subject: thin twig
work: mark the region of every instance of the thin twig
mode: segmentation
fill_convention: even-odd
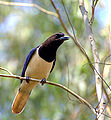
[[[90,25],[92,25],[94,21],[94,18],[95,8],[97,4],[97,2],[100,0],[92,0],[92,15],[90,21]]]
[[[60,14],[58,9],[56,7],[53,1],[54,0],[50,0],[52,5],[56,11],[56,12],[61,23],[66,33],[72,38],[74,38],[72,36],[68,31],[64,23],[63,22],[63,21]]]
[[[64,8],[65,12],[67,16],[67,18],[69,22],[69,23],[71,26],[73,34],[73,38],[75,39],[75,42],[78,42],[76,38],[76,36],[75,31],[70,19],[69,15],[67,11],[64,3],[63,0],[61,0],[62,2],[62,4]]]
[[[65,25],[66,24],[64,24],[58,9],[56,7],[53,1],[54,0],[50,0],[53,6],[56,11],[56,12],[58,15],[59,21],[60,19],[61,24],[63,27],[66,33],[71,37],[74,42],[78,47],[83,54],[84,54],[88,61],[90,66],[92,69],[92,70],[96,71],[94,72],[99,76],[98,79],[99,77],[103,80],[101,81],[105,81],[104,82],[110,90],[111,92],[111,89],[107,83],[96,69],[92,64],[89,57],[88,56],[84,49],[80,44],[75,38],[75,37],[72,36],[68,31]],[[95,61],[99,63],[101,61]],[[101,110],[99,114],[103,113],[101,112]],[[73,30],[72,24],[71,26]],[[84,4],[84,3],[85,2],[81,3]],[[92,38],[89,39],[92,40]],[[68,15],[67,17],[69,17]],[[69,21],[69,18],[68,19]],[[71,21],[70,23],[71,24]],[[75,34],[74,33],[74,35],[75,35]],[[101,99],[101,98],[100,97],[100,99]]]
[[[71,26],[73,33],[75,39],[73,39],[76,45],[80,48],[81,52],[85,55],[89,63],[91,68],[96,71],[96,72],[99,76],[105,83],[110,90],[111,92],[111,89],[104,79],[103,78],[95,68],[89,58],[84,49],[77,40],[76,38],[74,29],[69,17],[68,13],[65,7],[63,0],[62,1],[62,3],[64,7],[67,17]],[[101,62],[94,62],[99,64]],[[109,65],[111,64],[107,64],[105,65]]]
[[[0,68],[0,69],[7,72],[11,75],[13,75],[8,69],[1,67]]]
[[[69,68],[67,58],[65,55],[67,69],[68,77],[67,75],[68,83],[68,89],[70,89],[69,86],[70,81],[68,80],[70,80],[69,77]],[[72,99],[71,98],[68,92],[67,93],[68,99],[72,101],[75,101]]]
[[[78,43],[77,39],[74,38],[68,31],[65,25],[66,24],[64,24],[58,9],[56,7],[53,1],[54,0],[50,0],[52,4],[58,15],[59,21],[60,19],[61,24],[63,27],[65,31],[71,38],[80,50],[87,59],[89,64],[93,71],[95,71],[98,75],[104,82],[111,92],[111,88],[109,86],[100,74],[95,68],[92,63],[86,52],[79,42]],[[99,62],[97,61],[97,63],[101,63]],[[82,4],[83,4],[83,3],[82,2]],[[68,16],[67,15],[67,17],[68,17]],[[96,63],[96,62],[95,61],[95,63]]]
[[[48,81],[46,81],[46,84],[48,84],[56,86],[63,89],[78,99],[81,103],[86,105],[87,107],[91,109],[94,114],[96,114],[96,111],[94,107],[84,99],[77,94],[66,87],[60,84]],[[15,75],[10,75],[0,74],[1,78],[2,77],[15,78],[21,80],[26,80],[26,77],[23,77]],[[42,80],[38,79],[29,78],[29,80],[37,82],[42,82],[40,81]]]
[[[81,13],[82,13],[84,22],[85,22],[86,28],[88,33],[88,37],[90,41],[91,45],[91,47],[94,59],[95,65],[95,67],[98,73],[99,72],[100,74],[100,69],[99,64],[96,63],[99,62],[100,62],[99,57],[97,52],[94,38],[92,33],[92,29],[90,25],[89,26],[89,22],[88,18],[87,13],[84,6],[84,0],[79,0],[80,1],[79,5]],[[95,73],[96,79],[98,81],[101,85],[101,82],[100,78],[99,78],[97,73]],[[100,91],[99,90],[99,94],[98,98],[99,96],[99,101],[100,101],[102,93],[100,95]],[[100,90],[101,88],[102,84],[100,87]],[[81,2],[82,1],[82,4]]]
[[[98,64],[100,61],[99,56],[97,51],[94,37],[92,31],[92,29],[89,23],[88,14],[85,9],[84,2],[84,0],[79,0],[79,7],[83,17],[84,22],[86,26],[86,30],[87,30],[89,41],[90,39],[91,49],[92,51],[95,64],[95,71],[94,69],[95,74],[96,86],[96,91],[98,99],[98,101],[100,102],[99,106],[100,110],[100,113],[104,112],[102,111],[105,107],[103,103],[105,103],[105,101],[103,89],[103,81],[108,85],[101,75],[100,74],[100,65]],[[104,119],[104,115],[102,114],[98,119],[102,120]],[[108,87],[111,91],[111,88],[109,86]]]
[[[102,80],[103,82],[104,80],[104,82],[110,90],[111,92],[111,89],[107,83],[100,74],[95,68],[92,64],[89,57],[88,56],[84,49],[80,44],[75,38],[75,37],[72,36],[68,31],[65,25],[66,24],[64,24],[58,9],[56,7],[53,1],[54,0],[50,0],[52,4],[52,5],[56,11],[56,12],[58,15],[58,17],[66,33],[71,37],[74,42],[78,47],[83,54],[84,54],[88,61],[90,66],[92,69],[93,70],[94,70],[99,77],[98,78],[100,77]],[[68,20],[70,20],[68,15],[67,14]],[[84,5],[84,1],[82,4]],[[71,26],[73,30],[72,24]],[[97,61],[95,62],[99,62],[101,61]],[[70,23],[71,24],[71,21]],[[74,35],[75,35],[75,34],[74,33]],[[101,99],[101,98],[100,97],[100,99]],[[101,111],[100,112],[101,114]]]
[[[57,17],[59,16],[55,13],[47,10],[43,8],[36,4],[32,3],[26,3],[16,2],[12,2],[0,1],[0,4],[3,5],[10,6],[14,6],[27,7],[34,7],[47,14],[52,15]]]
[[[92,15],[90,21],[90,25],[92,25],[94,21],[94,15],[95,11],[94,2],[96,0],[92,0]]]
[[[106,62],[109,57],[111,57],[111,55],[107,56],[104,60],[104,64],[103,62],[104,65],[102,71],[102,76],[103,76],[105,65],[107,65]],[[109,65],[111,65],[110,63]]]
[[[98,83],[100,81],[101,82],[100,78],[101,79],[103,80],[101,81],[105,81],[104,82],[111,92],[111,89],[107,83],[100,74],[100,69],[99,71],[100,67],[99,64],[100,62],[96,47],[95,43],[95,39],[94,39],[91,26],[89,25],[89,21],[86,10],[85,11],[84,3],[83,5],[84,2],[82,2],[82,4],[81,2],[79,6],[81,11],[81,12],[83,16],[83,17],[86,27],[88,34],[89,39],[91,44],[91,47],[94,59],[95,67],[94,67],[91,62],[91,65],[96,73],[98,73],[96,75],[97,79],[96,80],[98,79]],[[80,1],[84,1],[85,0],[80,0]],[[100,99],[102,98],[100,97],[99,97]]]
[[[111,55],[107,56],[104,60],[104,65],[102,71],[102,75],[104,78],[104,69],[107,64],[106,63],[107,60],[110,56],[111,58]],[[107,104],[111,102],[111,100],[109,99],[111,99],[108,95],[107,91],[105,89],[103,85],[103,89],[105,94],[108,101]],[[108,107],[107,105],[106,107]],[[107,109],[106,110],[107,112]]]
[[[58,18],[60,20],[61,24],[63,27],[65,31],[70,37],[73,40],[77,47],[80,49],[80,51],[83,53],[83,55],[87,58],[88,62],[93,71],[94,70],[94,66],[92,64],[90,59],[87,54],[86,51],[84,49],[81,44],[77,41],[76,37],[73,37],[68,31],[64,23],[63,22],[61,15],[60,15],[59,10],[56,7],[54,3],[53,0],[50,0],[57,14],[58,14]],[[68,18],[68,20],[71,20]],[[70,21],[70,24],[71,24],[71,21]],[[74,36],[75,36],[75,33]],[[68,16],[67,16],[68,17]],[[72,26],[72,25],[71,25]],[[73,29],[73,28],[72,29]],[[73,30],[74,31],[74,30]]]

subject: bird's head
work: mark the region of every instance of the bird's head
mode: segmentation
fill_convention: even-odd
[[[56,55],[56,52],[59,46],[65,41],[69,39],[69,37],[65,37],[64,34],[65,33],[60,33],[62,32],[55,34],[51,36],[45,41],[43,42],[39,49],[39,56],[43,58],[45,60],[49,62],[51,62],[55,59]]]

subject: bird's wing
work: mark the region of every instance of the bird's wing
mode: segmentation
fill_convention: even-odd
[[[55,65],[56,59],[55,57],[51,70],[50,73],[53,71]]]
[[[37,47],[32,49],[28,55],[27,55],[23,68],[21,76],[24,77],[25,76],[25,72],[30,61],[36,50],[39,46]]]

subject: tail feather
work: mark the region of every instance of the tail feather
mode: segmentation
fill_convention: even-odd
[[[12,105],[12,112],[16,114],[21,113],[23,110],[25,106],[30,94],[28,93],[20,92],[18,91],[17,95],[15,97],[14,101]]]
[[[27,83],[23,81],[23,83],[22,83],[20,88],[16,95],[12,105],[12,112],[16,114],[18,114],[22,112],[26,104],[30,94],[32,90],[38,83],[37,82],[33,82],[31,81],[28,83]]]

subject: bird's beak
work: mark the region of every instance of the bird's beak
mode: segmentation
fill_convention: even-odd
[[[64,41],[69,40],[69,37],[63,37],[59,38],[60,40]]]

